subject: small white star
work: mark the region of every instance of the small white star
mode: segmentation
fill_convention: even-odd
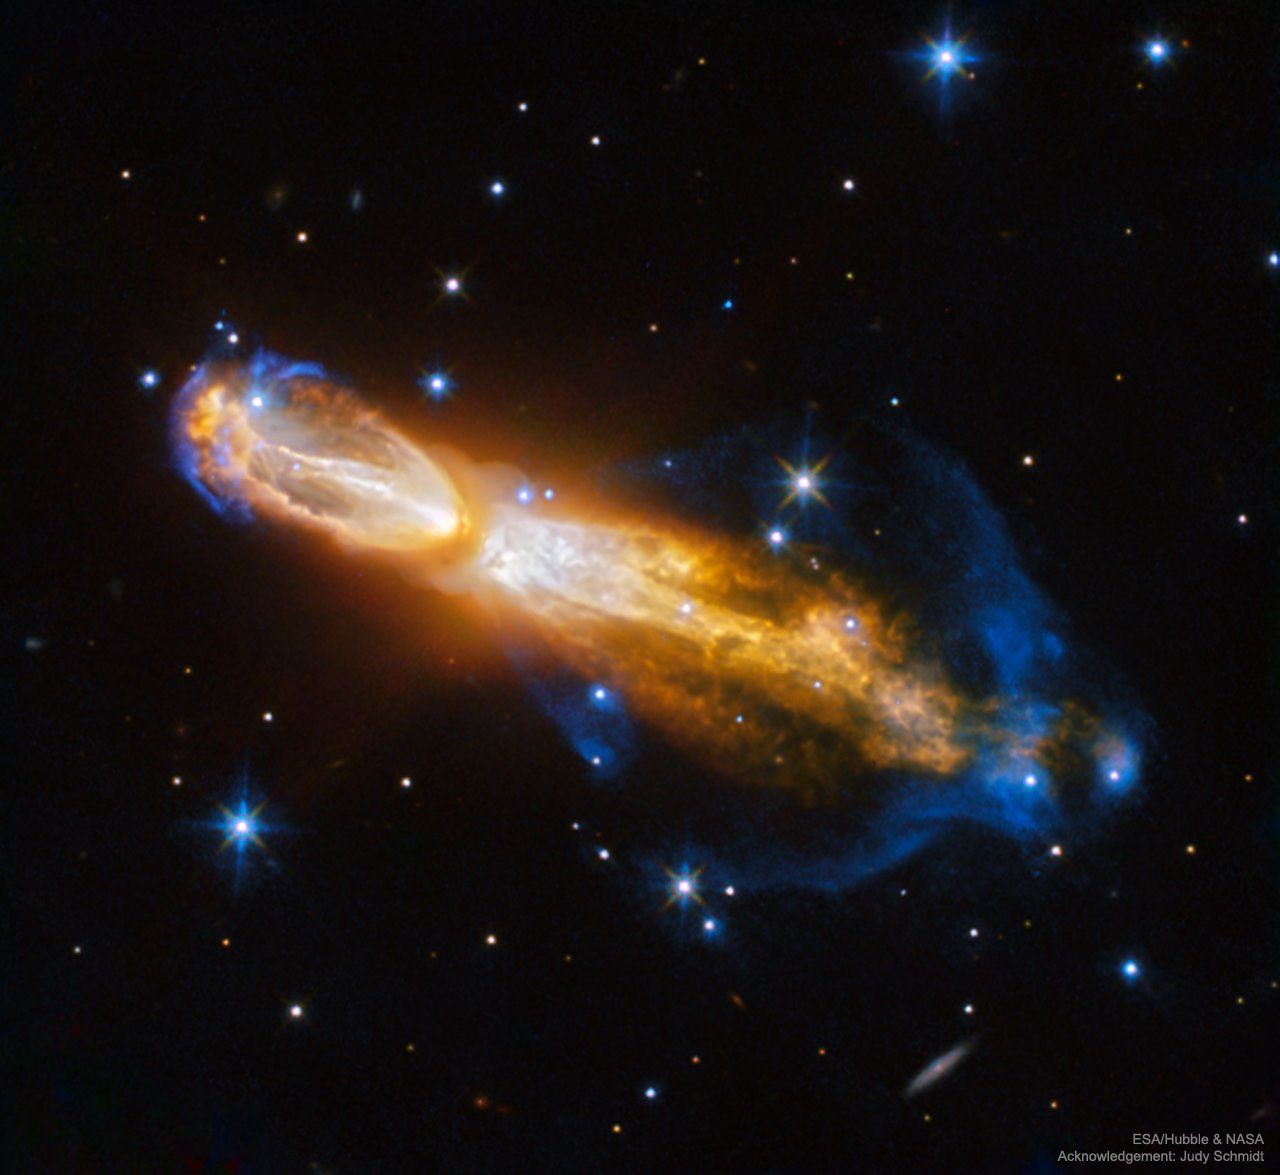
[[[437,396],[442,395],[448,388],[448,379],[441,373],[434,373],[428,378],[427,382],[429,391]]]

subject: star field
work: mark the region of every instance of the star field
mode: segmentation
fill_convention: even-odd
[[[1262,9],[1066,10],[503,10],[414,15],[286,7],[225,21],[195,8],[25,16],[11,241],[18,294],[14,582],[4,620],[14,688],[10,879],[17,938],[18,1169],[473,1170],[1052,1170],[1062,1149],[1116,1150],[1154,1129],[1275,1132],[1273,1035],[1280,982],[1270,924],[1273,676],[1262,636],[1273,625],[1277,251],[1272,34]],[[902,613],[985,570],[944,565],[952,512],[921,532],[907,501],[928,488],[887,463],[869,436],[909,437],[976,488],[1106,696],[1142,732],[1086,765],[1105,809],[1037,823],[1071,769],[1013,748],[993,794],[1007,828],[979,814],[825,875],[814,862],[868,835],[893,795],[883,775],[843,779],[856,804],[744,787],[638,720],[634,698],[607,673],[577,677],[468,603],[312,541],[211,510],[174,472],[167,406],[205,353],[251,363],[260,346],[326,364],[419,438],[503,463],[502,500],[526,519],[599,500],[739,538],[768,565],[814,585],[911,540],[919,578],[883,590]],[[834,614],[831,638],[852,651],[875,645],[877,616],[857,604]],[[750,738],[775,718],[748,697],[717,720],[724,738]],[[684,641],[710,621],[704,601],[672,596],[662,618]],[[842,685],[825,671],[800,683],[822,700]],[[273,408],[265,380],[244,401],[256,416]],[[960,623],[931,629],[945,657]]]

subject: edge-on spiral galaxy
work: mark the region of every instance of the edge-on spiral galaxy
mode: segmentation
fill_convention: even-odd
[[[214,360],[198,368],[174,402],[173,438],[182,469],[216,509],[320,531],[354,554],[391,558],[416,580],[450,593],[465,593],[526,623],[562,661],[592,685],[593,701],[603,709],[622,698],[630,714],[715,770],[746,785],[787,791],[814,803],[850,797],[871,775],[888,776],[941,811],[948,786],[977,787],[1010,827],[1046,825],[1072,788],[1125,791],[1136,773],[1136,750],[1122,732],[1077,698],[1042,699],[1016,681],[985,693],[962,684],[945,663],[945,643],[844,570],[804,573],[761,543],[698,531],[668,518],[579,509],[529,493],[516,469],[474,462],[454,449],[417,443],[317,366],[262,353],[250,360]],[[616,748],[599,738],[583,756],[605,771]]]

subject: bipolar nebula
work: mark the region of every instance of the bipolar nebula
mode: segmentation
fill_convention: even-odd
[[[418,442],[320,367],[261,352],[251,359],[215,358],[198,367],[173,404],[172,436],[180,468],[216,511],[321,533],[353,556],[391,561],[418,588],[469,596],[560,662],[581,704],[566,704],[565,687],[537,681],[534,690],[593,772],[608,779],[626,773],[638,725],[750,796],[766,791],[841,832],[808,847],[774,846],[758,881],[807,883],[836,889],[916,850],[949,823],[970,822],[1022,837],[1051,833],[1068,820],[1106,808],[1130,792],[1139,772],[1138,717],[1118,717],[1088,697],[1057,616],[1021,572],[1000,520],[957,463],[899,436],[897,466],[882,477],[899,499],[897,537],[874,545],[852,537],[812,558],[789,557],[777,528],[760,537],[718,533],[667,513],[533,493],[518,469],[479,462],[448,446]],[[850,810],[868,814],[850,826]]]

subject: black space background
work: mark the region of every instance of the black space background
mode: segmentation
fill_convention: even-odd
[[[11,13],[17,131],[5,152],[7,520],[5,870],[13,945],[6,1049],[16,1064],[12,1167],[22,1171],[1049,1170],[1059,1148],[1120,1148],[1137,1129],[1280,1131],[1275,1118],[1274,498],[1277,276],[1264,259],[1280,243],[1276,10],[1268,5],[977,4],[953,17],[982,57],[945,109],[912,53],[946,18],[940,5],[257,7],[98,3]],[[458,605],[415,603],[395,576],[343,565],[313,544],[222,524],[168,468],[164,404],[224,310],[245,335],[347,372],[395,412],[413,413],[416,365],[443,355],[462,389],[439,420],[484,456],[569,475],[706,439],[745,421],[883,413],[896,393],[913,429],[965,460],[1008,521],[1032,575],[1139,695],[1156,728],[1140,801],[1064,869],[996,840],[969,834],[837,900],[801,892],[743,898],[725,949],[708,952],[667,931],[653,896],[599,869],[584,846],[597,830],[621,858],[680,835],[679,769],[656,747],[622,793],[600,792]],[[280,831],[236,891],[209,821],[246,764]],[[952,1082],[910,1102],[899,1093],[920,1065],[974,1032],[980,1045]],[[1155,30],[1190,43],[1160,72],[1144,66],[1139,46]],[[469,304],[434,306],[436,270],[468,267]],[[1137,952],[1145,979],[1126,987],[1116,961]],[[167,382],[148,398],[135,381],[149,365]],[[511,189],[501,206],[485,197],[495,174]]]

